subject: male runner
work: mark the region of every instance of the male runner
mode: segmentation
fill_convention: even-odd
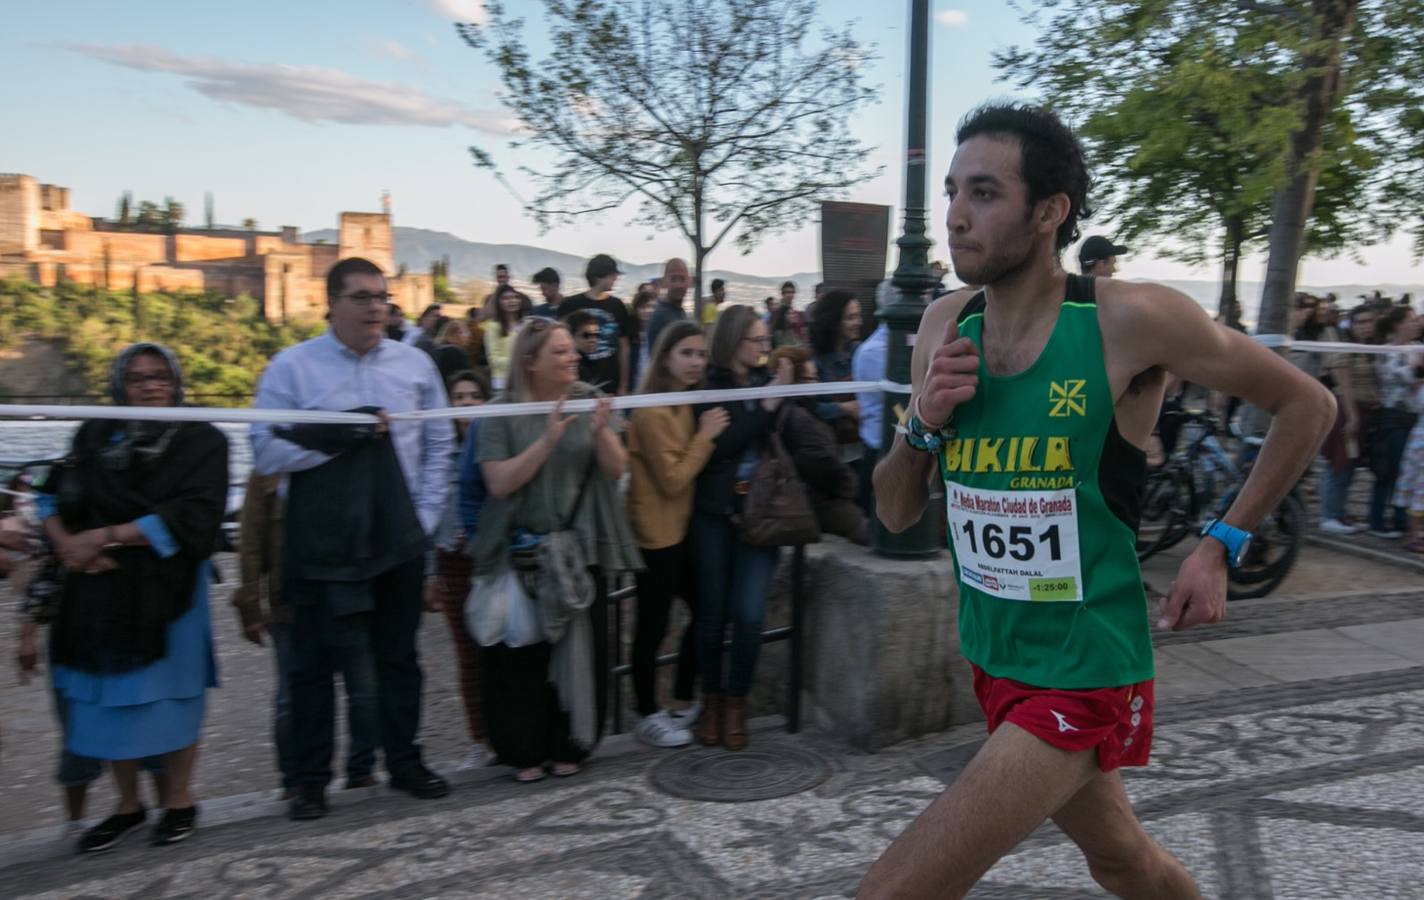
[[[1147,604],[1133,547],[1146,444],[1162,400],[1165,371],[1245,399],[1272,413],[1272,426],[1252,475],[1226,517],[1183,563],[1156,626],[1178,630],[1223,618],[1229,549],[1239,561],[1245,533],[1278,503],[1314,455],[1334,417],[1334,400],[1323,387],[1239,333],[1216,326],[1189,297],[1163,286],[1068,276],[1058,263],[1087,210],[1088,177],[1079,143],[1053,113],[1027,105],[989,105],[972,112],[958,127],[958,147],[946,182],[951,255],[958,278],[985,289],[952,293],[931,304],[924,316],[913,353],[911,417],[874,476],[878,515],[892,532],[907,529],[924,512],[931,478],[944,478],[960,602],[959,634],[992,735],[959,777],[887,850],[862,883],[860,897],[963,897],[993,864],[1049,817],[1079,845],[1098,884],[1120,897],[1197,898],[1199,892],[1183,866],[1145,834],[1133,812],[1116,768],[1147,763],[1152,728],[1153,666]]]

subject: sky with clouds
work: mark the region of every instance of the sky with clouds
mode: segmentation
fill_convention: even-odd
[[[0,54],[7,62],[7,89],[0,93],[0,117],[12,126],[0,147],[0,169],[71,187],[73,206],[92,215],[110,214],[124,189],[139,199],[177,198],[199,219],[205,191],[213,191],[218,220],[231,224],[252,216],[264,227],[332,228],[339,210],[378,210],[382,190],[390,190],[397,223],[447,231],[474,241],[535,244],[581,255],[604,251],[638,263],[687,253],[677,236],[625,227],[617,214],[541,234],[514,195],[534,192],[511,171],[512,190],[472,165],[466,147],[476,143],[501,159],[514,125],[497,101],[497,71],[487,57],[459,40],[452,23],[483,18],[479,0],[351,0],[339,5],[251,0],[239,5],[150,0],[6,0]],[[953,150],[953,125],[967,110],[986,99],[1016,96],[1010,85],[997,81],[989,59],[993,50],[1033,40],[1033,33],[1002,0],[940,0],[935,7],[931,104],[931,210],[938,255],[943,256],[945,202],[936,186]],[[853,128],[886,173],[842,199],[896,206],[900,203],[906,27],[904,17],[884,14],[897,4],[866,5],[858,0],[825,0],[818,5],[825,24],[852,22],[858,38],[877,45],[881,59],[866,74],[883,89],[881,102],[858,116]],[[1364,265],[1348,259],[1305,261],[1301,281],[1308,284],[1424,282],[1424,265],[1411,260],[1406,240],[1364,251]],[[800,232],[768,238],[747,258],[726,247],[712,257],[714,266],[775,276],[818,268],[817,226],[811,221]],[[1141,251],[1125,259],[1127,277],[1213,279],[1216,268],[1189,269]],[[509,8],[538,25],[538,0],[508,0]],[[1244,280],[1259,280],[1265,259],[1251,258],[1242,269]]]

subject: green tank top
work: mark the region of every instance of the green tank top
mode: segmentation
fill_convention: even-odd
[[[974,399],[956,409],[953,419],[956,435],[941,452],[940,467],[945,482],[950,541],[960,588],[959,636],[964,656],[991,675],[1048,688],[1083,689],[1128,685],[1154,677],[1146,600],[1134,546],[1145,474],[1145,453],[1119,435],[1105,364],[1092,278],[1070,275],[1057,323],[1040,357],[1020,375],[992,377],[982,359],[985,294],[975,295],[958,317],[959,332],[980,346],[979,384]]]

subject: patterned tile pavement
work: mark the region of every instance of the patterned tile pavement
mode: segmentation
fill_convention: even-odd
[[[522,787],[492,769],[445,800],[423,803],[387,794],[362,803],[343,804],[325,821],[300,825],[272,818],[203,830],[188,844],[157,851],[132,841],[114,853],[66,865],[50,862],[21,865],[0,872],[8,896],[44,898],[323,897],[610,897],[803,898],[851,896],[865,868],[906,823],[937,795],[980,738],[977,728],[963,728],[874,755],[854,754],[817,735],[789,736],[765,722],[753,736],[762,758],[735,779],[799,778],[808,764],[826,766],[825,777],[808,789],[778,798],[736,803],[688,800],[659,791],[657,770],[680,757],[712,759],[722,751],[637,752],[602,760],[580,777]],[[1150,768],[1127,774],[1128,790],[1150,833],[1183,859],[1207,896],[1241,898],[1415,898],[1424,879],[1424,858],[1418,852],[1424,814],[1424,667],[1244,690],[1180,703],[1163,711]],[[1061,898],[1101,896],[1071,844],[1049,824],[991,870],[974,897]]]

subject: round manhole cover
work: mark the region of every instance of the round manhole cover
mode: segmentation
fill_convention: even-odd
[[[686,751],[672,755],[651,769],[650,778],[656,788],[670,795],[685,799],[713,802],[743,802],[778,798],[803,792],[825,781],[831,773],[831,767],[825,758],[808,749],[763,740],[736,753],[716,748]]]

